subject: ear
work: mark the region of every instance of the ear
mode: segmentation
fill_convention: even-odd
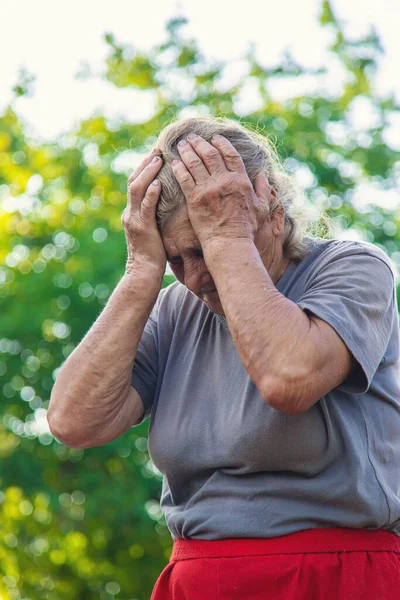
[[[285,222],[285,211],[283,205],[279,204],[274,211],[271,219],[271,223],[272,231],[275,236],[279,236],[283,234]]]
[[[257,196],[258,197],[266,200],[269,199],[270,191],[272,189],[268,181],[267,175],[262,172],[257,175],[254,181],[253,187]]]
[[[270,205],[271,199],[276,200],[277,196],[277,192],[271,185],[269,182],[268,177],[266,173],[259,173],[256,177],[254,181],[254,189],[257,196],[258,197],[268,201],[268,205]]]

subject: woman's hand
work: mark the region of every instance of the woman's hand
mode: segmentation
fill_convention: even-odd
[[[186,140],[181,141],[177,146],[182,160],[174,162],[172,168],[186,199],[190,221],[203,249],[212,241],[229,238],[249,240],[253,242],[256,234],[269,218],[269,199],[275,192],[271,187],[265,174],[258,175],[253,188],[240,155],[231,143],[222,136],[214,136],[211,144],[195,134],[189,134]]]
[[[125,232],[128,249],[128,256],[126,270],[128,271],[134,267],[143,267],[147,270],[154,268],[164,274],[166,265],[166,256],[162,240],[156,224],[156,207],[161,191],[161,185],[155,178],[163,163],[159,149],[155,149],[149,156],[145,158],[135,171],[131,174],[128,180],[128,198],[127,205],[122,214],[121,219]]]

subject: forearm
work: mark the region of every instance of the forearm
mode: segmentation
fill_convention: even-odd
[[[235,240],[226,242],[219,241],[205,248],[204,254],[206,263],[216,285],[232,337],[242,362],[264,399],[271,401],[270,391],[276,389],[277,382],[283,387],[291,381],[301,380],[308,363],[307,354],[314,351],[309,339],[310,321],[306,314],[293,302],[288,299],[277,290],[266,269],[254,244],[246,241]]]
[[[80,343],[69,356],[61,368],[52,391],[47,416],[50,427],[57,437],[66,443],[77,444],[82,439],[99,440],[116,418],[128,396],[130,390],[132,369],[137,349],[143,330],[161,287],[162,273],[132,269],[129,273],[125,273],[114,290],[102,312]]]

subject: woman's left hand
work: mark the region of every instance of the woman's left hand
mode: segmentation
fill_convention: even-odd
[[[269,220],[269,203],[272,189],[265,174],[261,173],[256,177],[253,188],[240,155],[231,143],[224,136],[214,136],[210,144],[200,136],[189,134],[186,141],[179,142],[178,147],[181,160],[172,164],[173,172],[179,183],[187,202],[189,219],[203,249],[211,242],[227,239],[247,239],[253,242],[256,234],[265,222]]]

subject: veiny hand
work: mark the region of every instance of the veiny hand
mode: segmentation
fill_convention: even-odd
[[[269,217],[269,200],[272,189],[265,174],[258,175],[253,186],[247,174],[241,156],[230,142],[224,136],[214,136],[211,144],[195,134],[189,134],[186,140],[181,141],[178,145],[181,161],[174,161],[172,168],[186,199],[190,221],[203,249],[212,240],[224,238],[247,239],[254,241],[255,235]]]
[[[126,270],[139,266],[143,266],[147,269],[159,269],[164,275],[166,263],[166,256],[162,240],[156,224],[156,207],[161,191],[161,184],[155,180],[157,174],[163,164],[159,149],[155,149],[149,156],[145,158],[135,171],[131,174],[128,180],[128,198],[127,205],[121,216],[121,220],[124,227],[128,250],[128,256]]]

